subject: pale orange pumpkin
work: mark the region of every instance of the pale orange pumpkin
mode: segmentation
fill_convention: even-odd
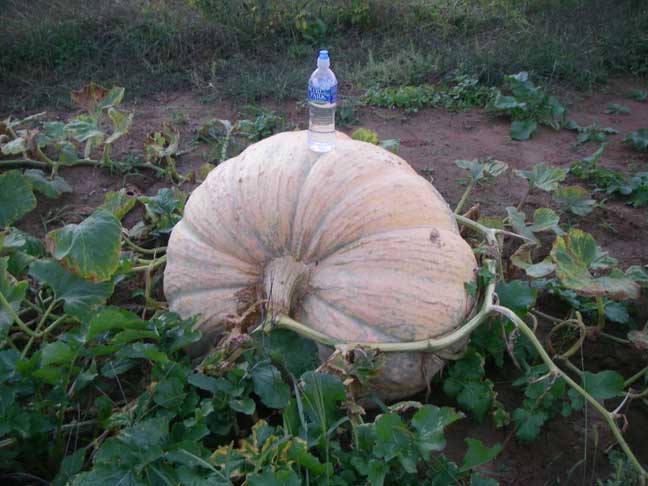
[[[185,317],[201,314],[196,326],[204,333],[202,353],[222,334],[224,319],[248,308],[259,299],[270,298],[273,312],[283,313],[336,340],[358,342],[404,342],[443,336],[462,324],[473,302],[464,285],[475,280],[476,261],[469,245],[461,238],[451,210],[434,187],[397,156],[381,148],[338,134],[336,150],[321,155],[308,150],[305,132],[288,132],[269,137],[215,168],[189,198],[183,217],[171,234],[163,286],[170,308]],[[373,382],[374,392],[384,399],[401,398],[422,389],[444,362],[429,353],[389,353],[381,376]]]

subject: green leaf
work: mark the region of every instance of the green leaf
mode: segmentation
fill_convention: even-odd
[[[527,244],[520,246],[510,258],[513,265],[524,270],[529,277],[536,278],[541,278],[547,276],[555,271],[556,266],[549,257],[537,263],[533,263],[531,253],[531,245],[525,245]]]
[[[379,145],[384,149],[396,154],[398,153],[400,146],[400,140],[398,139],[387,139],[385,140],[381,140]]]
[[[603,400],[624,395],[624,379],[618,372],[606,370],[597,373],[583,372],[581,376],[583,387],[592,397],[598,400]]]
[[[145,159],[151,163],[169,156],[173,156],[179,151],[179,135],[170,128],[165,125],[162,132],[153,132],[148,138],[145,143]]]
[[[497,110],[504,111],[508,112],[509,111],[517,109],[523,109],[526,107],[526,103],[518,101],[515,97],[502,95],[502,92],[498,92],[494,100],[491,105],[491,107]]]
[[[512,139],[518,141],[523,141],[528,140],[537,129],[537,122],[534,120],[513,120],[510,128],[509,133]]]
[[[69,122],[65,127],[67,133],[78,142],[85,142],[90,140],[93,146],[98,146],[101,142],[103,140],[104,134],[99,125],[96,117],[89,115],[81,115]]]
[[[648,128],[641,128],[636,131],[632,132],[622,140],[623,143],[630,144],[637,150],[644,150],[648,149]]]
[[[72,454],[65,457],[61,463],[58,473],[52,482],[52,486],[66,486],[75,474],[76,475],[83,468],[86,449],[82,447],[83,448],[78,449]]]
[[[19,312],[21,304],[25,298],[26,292],[29,286],[28,282],[15,282],[15,279],[7,272],[7,268],[9,257],[0,257],[0,292],[8,302],[11,308],[15,313]],[[0,305],[0,338],[4,337],[8,329],[15,321],[4,306]]]
[[[584,216],[590,213],[593,209],[596,201],[590,198],[590,193],[581,186],[573,185],[571,186],[562,186],[555,191],[552,196],[555,201],[562,206],[564,210],[568,210],[573,213],[580,216]]]
[[[444,431],[447,426],[462,418],[463,414],[456,412],[454,409],[446,407],[441,408],[431,405],[424,405],[412,417],[411,424],[417,432],[416,437],[416,444],[425,459],[431,451],[440,451],[445,448],[446,442]]]
[[[108,109],[108,114],[113,126],[113,133],[106,139],[105,144],[111,144],[127,133],[132,123],[133,117],[133,113],[129,113],[121,112],[112,107]]]
[[[534,211],[533,220],[533,224],[528,227],[533,232],[553,231],[556,235],[564,235],[565,233],[558,225],[560,218],[551,208],[539,208]]]
[[[160,446],[164,444],[168,437],[169,425],[169,420],[161,416],[145,419],[130,427],[124,428],[118,436],[119,441],[131,446],[141,449],[149,447]]]
[[[191,374],[188,378],[188,383],[193,386],[200,389],[214,393],[214,394],[221,390],[221,388],[217,379],[207,375],[199,373]]]
[[[648,269],[644,267],[636,266],[638,265],[634,265],[626,269],[625,276],[635,281],[643,287],[648,287]]]
[[[454,362],[448,371],[448,376],[443,384],[443,390],[448,396],[455,397],[461,408],[473,414],[480,422],[492,405],[492,384],[488,381],[483,381],[484,373],[484,358],[478,353],[474,351],[469,351],[460,359]]]
[[[167,363],[169,360],[168,356],[158,348],[155,344],[137,342],[121,348],[116,356],[124,358],[147,359],[154,362],[163,363]]]
[[[533,232],[526,224],[526,215],[522,212],[513,207],[507,207],[506,210],[508,215],[509,221],[514,231],[518,234],[525,237],[536,245],[540,244],[539,240],[536,237]]]
[[[361,141],[376,145],[379,143],[379,139],[377,133],[371,130],[363,128],[358,128],[353,132],[351,136],[352,140]]]
[[[544,191],[551,192],[557,189],[559,185],[559,183],[564,181],[568,172],[568,169],[553,167],[548,167],[541,163],[534,165],[531,171],[514,170],[514,173],[519,176],[527,180],[529,185],[529,189],[533,189],[536,188]]]
[[[496,292],[500,301],[500,305],[507,307],[515,312],[521,317],[527,314],[528,310],[535,305],[537,291],[529,286],[528,282],[518,280],[514,280],[509,282],[498,282],[496,286]]]
[[[44,366],[66,364],[71,362],[75,358],[76,353],[68,343],[58,340],[47,344],[43,347],[41,357],[41,364]]]
[[[368,475],[367,479],[369,484],[373,486],[383,486],[386,476],[389,471],[389,464],[383,461],[375,460],[372,459],[369,463],[368,468]]]
[[[542,426],[549,418],[547,414],[540,410],[529,410],[525,408],[518,408],[513,413],[513,419],[516,425],[516,436],[522,443],[530,443],[536,440],[539,435]]]
[[[174,410],[180,407],[187,395],[185,391],[183,382],[178,377],[171,376],[158,383],[153,394],[153,401],[161,407]]]
[[[639,297],[639,285],[631,279],[624,276],[615,276],[593,277],[589,269],[594,266],[602,253],[591,235],[577,229],[572,229],[566,237],[557,237],[551,251],[551,257],[557,265],[556,273],[565,287],[572,289],[581,295],[590,297],[603,296],[616,300],[635,299]]]
[[[259,338],[264,348],[273,361],[280,363],[291,373],[296,377],[300,376],[307,371],[315,369],[319,364],[317,357],[318,352],[316,344],[312,341],[304,338],[293,332],[287,330],[277,329]]]
[[[131,486],[144,486],[146,483],[137,479],[134,471],[129,470],[129,468],[104,466],[100,467],[95,466],[91,471],[81,473],[74,476],[71,486],[104,486],[108,485]]]
[[[70,224],[48,233],[47,238],[48,247],[53,255],[65,268],[87,280],[95,282],[108,281],[119,265],[121,242],[121,225],[118,219],[111,213],[103,209],[99,209],[79,224]]]
[[[388,461],[397,456],[401,452],[410,447],[412,435],[398,414],[389,413],[379,415],[375,421],[375,428],[379,455]]]
[[[36,136],[36,141],[39,147],[44,147],[49,144],[60,142],[66,139],[67,135],[64,122],[56,121],[51,122],[44,122],[42,127]]]
[[[263,404],[270,408],[283,408],[287,406],[290,398],[290,387],[284,383],[278,370],[268,361],[263,361],[256,364],[251,371],[254,392],[259,396]]]
[[[256,407],[255,401],[248,397],[249,398],[235,399],[230,399],[228,402],[228,406],[233,410],[237,412],[242,413],[246,415],[251,415],[255,413]]]
[[[478,421],[482,421],[492,404],[492,390],[488,383],[482,382],[467,382],[456,398],[459,405],[465,410],[469,411],[476,417]]]
[[[630,320],[630,316],[628,310],[627,302],[620,302],[610,301],[606,299],[604,309],[606,318],[611,321],[622,324],[627,324]]]
[[[42,194],[49,199],[55,199],[59,197],[64,193],[69,193],[73,190],[61,176],[55,176],[52,178],[48,178],[43,171],[36,169],[25,170],[24,175],[35,190]]]
[[[57,262],[49,260],[40,260],[35,262],[30,266],[29,275],[52,289],[56,298],[64,300],[64,309],[66,313],[81,318],[89,313],[95,308],[106,301],[113,291],[113,286],[111,282],[95,283],[89,282],[64,270]]]
[[[155,224],[157,232],[161,234],[166,234],[170,233],[174,226],[181,218],[182,210],[184,203],[184,195],[175,192],[167,188],[159,189],[157,195],[152,197],[146,196],[142,196],[138,198],[145,206],[147,215]]]
[[[110,330],[125,330],[144,329],[147,325],[147,321],[143,320],[133,313],[125,310],[114,307],[101,308],[89,321],[86,338],[89,340],[104,332]]]
[[[10,225],[35,208],[37,203],[35,196],[29,183],[23,175],[18,170],[12,170],[0,175],[0,228]]]
[[[12,140],[2,145],[0,152],[4,155],[15,155],[23,153],[27,150],[27,140],[23,137],[19,137]]]
[[[639,90],[635,90],[627,94],[627,98],[633,99],[637,101],[644,101],[648,99],[648,91]]]
[[[478,181],[488,177],[497,177],[507,170],[508,166],[505,162],[500,161],[488,158],[484,161],[478,159],[468,160],[455,160],[455,166],[468,170],[473,181]]]
[[[132,210],[137,201],[136,196],[128,194],[128,191],[123,187],[120,191],[110,192],[105,195],[104,202],[100,207],[110,212],[120,221],[126,214]]]
[[[300,486],[300,481],[296,474],[290,470],[280,470],[276,471],[269,471],[259,474],[249,474],[246,479],[249,486]]]
[[[490,478],[485,478],[481,476],[473,473],[470,477],[470,486],[498,486],[499,484],[497,480]]]
[[[502,446],[498,443],[489,448],[484,446],[482,442],[478,440],[470,438],[466,438],[465,441],[468,445],[468,449],[463,459],[463,462],[460,471],[465,472],[491,461],[501,452]]]

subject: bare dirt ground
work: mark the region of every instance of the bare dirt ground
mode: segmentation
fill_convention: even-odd
[[[508,135],[509,121],[495,118],[481,110],[453,113],[440,109],[426,109],[414,114],[363,107],[356,114],[361,126],[375,130],[381,139],[398,138],[401,142],[400,155],[427,177],[431,175],[434,185],[453,207],[465,189],[457,181],[466,174],[452,163],[458,159],[471,159],[489,156],[507,162],[512,169],[530,169],[537,162],[568,168],[574,160],[592,153],[599,146],[593,143],[576,145],[576,133],[566,130],[557,131],[542,127],[530,141],[512,142]],[[498,442],[505,444],[504,450],[489,469],[506,485],[594,484],[596,477],[605,477],[609,468],[604,452],[613,442],[604,424],[593,413],[551,420],[540,439],[530,446],[517,443],[511,429],[495,430],[490,423],[480,424],[466,418],[448,430],[449,456],[459,459],[465,449],[463,439],[467,436],[481,439],[487,444]],[[648,170],[648,153],[641,154],[620,142],[624,135],[648,124],[648,102],[638,102],[625,98],[628,92],[645,86],[619,81],[594,94],[565,93],[563,99],[569,102],[569,118],[584,126],[597,121],[603,126],[616,128],[620,134],[610,136],[611,142],[599,164],[628,174]],[[157,130],[177,112],[186,115],[187,122],[176,125],[181,135],[181,147],[187,147],[196,128],[212,118],[239,119],[237,107],[226,103],[202,104],[196,95],[179,92],[126,102],[126,108],[135,112],[133,129],[118,149],[122,152],[139,151],[148,132]],[[633,208],[616,199],[610,199],[586,217],[573,219],[575,224],[594,235],[598,243],[620,262],[621,269],[634,264],[648,265],[648,210]],[[65,221],[79,219],[101,203],[106,192],[126,186],[141,194],[153,194],[166,183],[147,174],[125,178],[111,174],[104,169],[81,167],[60,171],[75,191],[53,204],[43,200],[22,226],[42,236],[44,232],[39,216],[65,207]],[[480,203],[482,215],[504,215],[506,206],[515,206],[526,192],[526,183],[509,171],[494,182],[477,187],[468,204]],[[592,371],[611,367],[628,376],[637,372],[644,358],[617,344],[593,342],[584,349],[585,363]],[[644,438],[648,425],[648,412],[636,405],[629,415],[628,440],[642,462],[648,464],[648,444]],[[516,378],[516,370],[489,370],[502,402],[510,410],[520,405],[523,396],[510,384]],[[205,152],[199,148],[177,159],[179,173],[197,170],[205,161]],[[285,112],[288,124],[305,128],[307,112],[291,103],[272,107]],[[525,211],[550,204],[550,198],[543,193],[531,196]],[[630,114],[614,115],[603,114],[609,102],[630,107]],[[436,404],[450,404],[437,385],[429,399]],[[645,321],[648,305],[644,295],[640,315]],[[352,125],[341,130],[350,133],[357,127]],[[54,117],[67,117],[70,113],[53,113]],[[184,189],[188,191],[194,187],[186,183]],[[579,183],[570,175],[568,182]]]

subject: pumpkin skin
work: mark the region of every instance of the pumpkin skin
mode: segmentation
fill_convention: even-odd
[[[341,341],[364,342],[403,342],[443,336],[462,324],[473,303],[463,284],[475,281],[476,261],[470,247],[461,237],[451,210],[435,188],[399,157],[379,147],[338,134],[334,151],[322,154],[308,150],[306,131],[281,133],[250,146],[238,156],[218,165],[189,197],[182,220],[173,229],[167,251],[168,259],[164,277],[164,290],[170,309],[185,317],[201,314],[196,326],[204,335],[200,345],[191,350],[195,354],[204,353],[222,335],[224,320],[251,307],[258,299],[269,298],[272,312],[287,314],[313,329]],[[386,400],[401,398],[424,389],[432,375],[443,366],[443,361],[430,353],[388,353],[381,375],[372,381],[371,392]],[[322,357],[330,351],[320,347]]]

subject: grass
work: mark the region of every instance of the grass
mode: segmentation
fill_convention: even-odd
[[[210,98],[249,102],[265,98],[280,100],[302,98],[306,78],[313,68],[316,48],[324,46],[332,50],[333,66],[346,92],[377,86],[417,85],[431,82],[456,71],[476,76],[486,84],[499,84],[503,73],[529,70],[534,76],[585,89],[619,74],[648,75],[648,6],[642,0],[517,0],[431,0],[427,1],[343,0],[299,3],[289,0],[242,2],[231,0],[160,0],[156,2],[107,0],[91,6],[80,0],[54,0],[47,2],[9,0],[4,8],[0,39],[0,112],[28,110],[44,105],[66,106],[67,92],[91,80],[105,84],[118,83],[137,96],[164,90],[195,88]]]

